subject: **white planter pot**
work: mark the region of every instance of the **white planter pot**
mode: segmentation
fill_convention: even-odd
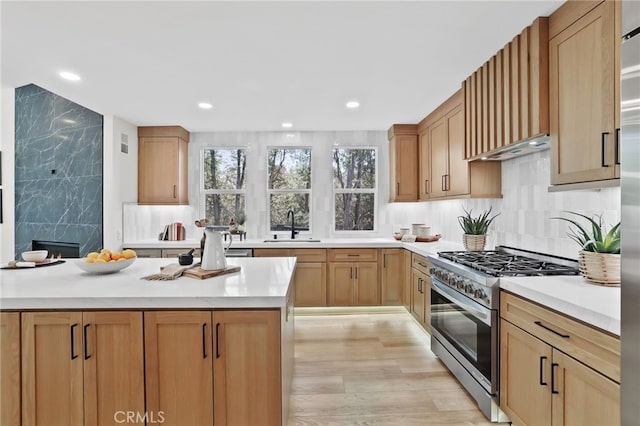
[[[579,251],[579,262],[581,274],[590,282],[601,285],[615,286],[619,286],[621,281],[620,264],[620,254],[599,253],[583,251]]]

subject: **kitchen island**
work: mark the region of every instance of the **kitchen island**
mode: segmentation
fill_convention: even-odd
[[[125,421],[129,424],[259,424],[279,425],[287,423],[293,359],[293,292],[292,279],[296,265],[296,258],[230,259],[229,264],[241,266],[240,272],[203,280],[185,277],[170,281],[147,281],[140,278],[159,271],[160,267],[172,263],[170,259],[139,259],[131,266],[114,274],[92,275],[80,270],[71,259],[62,264],[23,270],[0,270],[0,289],[2,368],[2,424],[37,424],[113,424]]]

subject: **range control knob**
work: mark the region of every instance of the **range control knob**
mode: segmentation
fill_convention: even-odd
[[[486,293],[481,289],[476,289],[473,294],[475,298],[479,299],[483,299],[486,297]]]
[[[473,294],[474,290],[474,288],[472,284],[467,283],[464,287],[464,289],[465,293],[469,294]]]

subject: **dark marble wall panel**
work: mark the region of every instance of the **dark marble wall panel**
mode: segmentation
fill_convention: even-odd
[[[102,247],[103,205],[102,201],[103,185],[103,116],[33,84],[16,89],[15,104],[16,230],[16,255],[31,248],[31,240],[36,239],[79,243],[81,256]]]

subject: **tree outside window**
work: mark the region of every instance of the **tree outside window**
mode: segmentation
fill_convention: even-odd
[[[291,229],[291,223],[287,216],[288,210],[293,210],[295,219],[295,226],[296,230],[306,231],[310,230],[311,169],[311,148],[269,148],[268,153],[268,177],[269,219],[271,231],[283,231]]]
[[[375,196],[377,188],[376,171],[376,148],[335,148],[333,152],[333,177],[334,199],[334,222],[336,231],[373,231],[375,227],[375,213],[376,203]]]
[[[246,166],[246,151],[242,149],[204,149],[203,156],[203,195],[205,216],[210,224],[218,226],[228,225],[232,219],[237,222],[244,221],[245,216]]]

